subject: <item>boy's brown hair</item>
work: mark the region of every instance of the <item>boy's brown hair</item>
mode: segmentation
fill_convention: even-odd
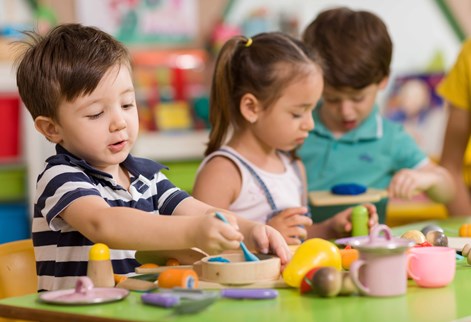
[[[362,89],[372,84],[378,83],[385,77],[389,76],[393,45],[386,26],[380,18],[371,12],[363,11],[355,11],[345,7],[338,7],[321,12],[310,24],[303,33],[303,42],[310,48],[316,51],[323,60],[324,78],[326,85],[339,89],[344,88]]]
[[[40,116],[49,117],[57,121],[57,108],[62,101],[72,101],[82,95],[92,93],[104,75],[111,67],[122,64],[131,69],[130,55],[125,46],[106,33],[94,27],[83,26],[79,24],[63,24],[54,28],[47,35],[42,36],[34,32],[26,32],[27,39],[18,43],[24,46],[24,50],[16,62],[18,66],[17,75],[17,84],[21,98],[34,119]]]

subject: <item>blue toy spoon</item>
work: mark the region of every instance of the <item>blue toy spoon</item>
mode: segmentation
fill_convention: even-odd
[[[259,261],[259,258],[258,258],[248,250],[244,242],[240,242],[240,246],[244,255],[245,260],[248,261]],[[225,216],[218,212],[216,212],[215,217],[219,219],[225,223],[229,224],[229,223],[225,217]]]

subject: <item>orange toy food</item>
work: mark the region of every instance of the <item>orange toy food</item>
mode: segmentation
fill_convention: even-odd
[[[469,224],[462,224],[460,227],[459,232],[459,236],[462,237],[471,237],[471,224],[467,223]]]
[[[142,265],[138,267],[141,268],[155,268],[159,267],[159,265],[154,263],[144,263],[146,264],[142,264]]]
[[[353,262],[359,258],[359,253],[357,249],[350,248],[346,248],[344,249],[340,249],[341,260],[342,264],[342,268],[345,270],[349,270],[350,266]]]
[[[124,275],[114,274],[114,278],[115,284],[118,284],[122,282],[128,278],[128,277]]]
[[[158,279],[158,286],[162,288],[170,288],[177,287],[193,289],[191,288],[197,288],[199,279],[195,271],[191,269],[179,269],[170,268],[159,274]]]
[[[174,258],[169,258],[166,262],[166,266],[179,266],[180,264],[178,260]]]

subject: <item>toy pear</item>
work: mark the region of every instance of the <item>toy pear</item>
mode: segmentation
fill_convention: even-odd
[[[331,242],[320,238],[313,238],[307,240],[298,247],[290,261],[283,272],[283,280],[289,285],[293,287],[300,287],[303,278],[309,270],[315,267],[322,266],[331,266],[340,271],[342,267],[341,255],[337,246]]]

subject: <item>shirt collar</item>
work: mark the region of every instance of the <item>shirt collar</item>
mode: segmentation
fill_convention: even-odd
[[[156,162],[147,159],[135,157],[129,154],[122,164],[129,172],[133,176],[137,178],[141,175],[151,180],[157,172],[163,169],[168,169],[168,167]],[[48,163],[53,158],[57,161],[55,162],[68,163],[83,168],[87,172],[93,175],[110,178],[113,177],[109,174],[97,169],[92,166],[86,161],[77,157],[68,151],[61,145],[57,144],[56,147],[56,155],[48,159]]]
[[[383,135],[383,118],[380,113],[377,105],[375,105],[372,111],[369,116],[365,119],[361,125],[350,131],[345,134],[336,140],[340,141],[351,142],[355,142],[363,140],[373,140],[381,138]],[[315,129],[312,131],[318,135],[335,139],[331,131],[324,125],[320,119],[320,109],[323,108],[320,104],[313,112],[313,116],[315,123]]]

